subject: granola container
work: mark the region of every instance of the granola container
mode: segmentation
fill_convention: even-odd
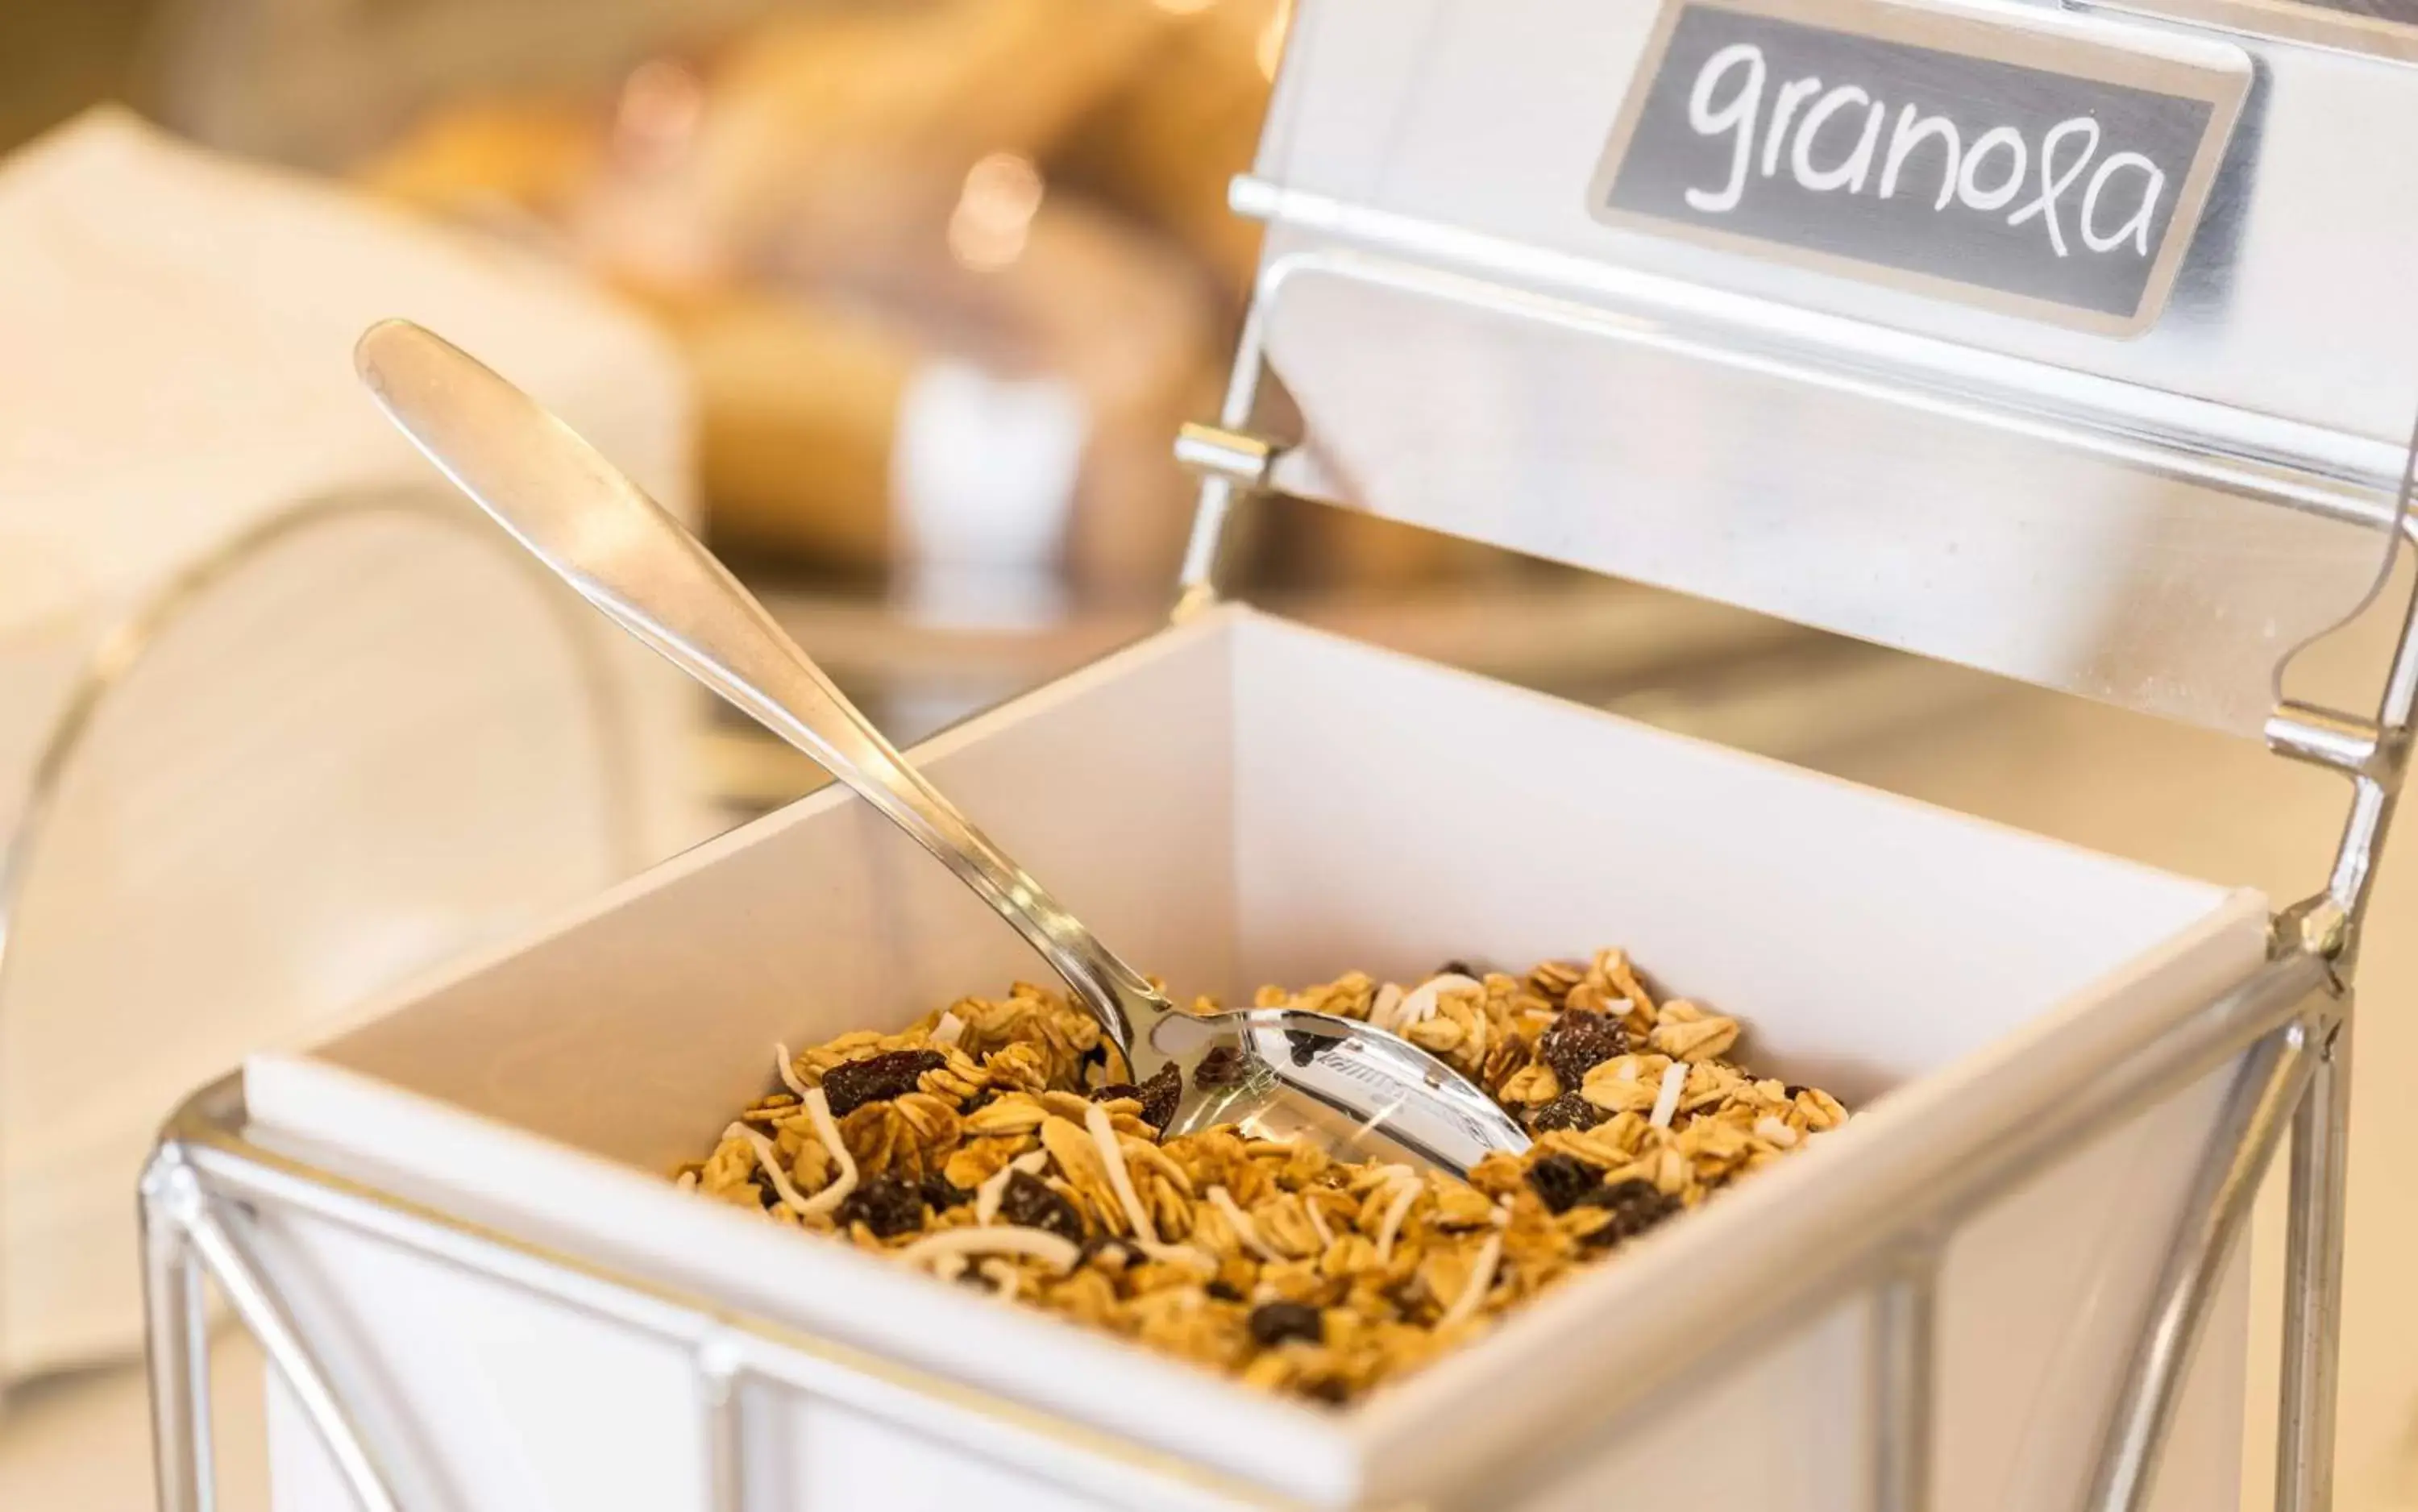
[[[194,1504],[191,1309],[209,1277],[268,1349],[278,1505],[773,1507],[1808,1508],[2207,1508],[2240,1501],[2246,1202],[2295,1118],[2282,1505],[2321,1507],[2339,1202],[2347,976],[2418,674],[2406,644],[2373,721],[2277,699],[2283,663],[2376,594],[2402,527],[2418,372],[2391,338],[2418,297],[2386,251],[2418,193],[2418,162],[2339,175],[2345,117],[2418,126],[2418,78],[2360,22],[2295,21],[2287,38],[2206,24],[1911,0],[1878,11],[2050,49],[2101,73],[2142,61],[2259,81],[2256,132],[2231,136],[2163,313],[2129,339],[1597,218],[1587,198],[1656,15],[1573,0],[1313,0],[1301,8],[1258,166],[1235,200],[1269,221],[1268,248],[1221,424],[1186,430],[1178,452],[1205,478],[1182,606],[1170,629],[925,743],[916,757],[1091,923],[1186,995],[1367,971],[1405,980],[1446,955],[1507,967],[1619,940],[1672,990],[1745,1020],[1757,1070],[1832,1089],[1858,1109],[1851,1124],[1519,1310],[1477,1342],[1343,1410],[1301,1406],[696,1199],[665,1178],[771,1082],[771,1047],[881,1028],[1035,971],[1014,936],[884,822],[833,788],[659,867],[532,939],[400,997],[339,1038],[252,1061],[171,1124],[145,1186],[163,1505]],[[2286,909],[1382,651],[1217,599],[1217,553],[1235,497],[1272,486],[2267,740],[2353,776],[2358,796],[2327,893]],[[1829,24],[1879,26],[1873,7],[1834,6]]]

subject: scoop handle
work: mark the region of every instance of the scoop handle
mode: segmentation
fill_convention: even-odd
[[[1020,932],[1065,981],[1143,1077],[1164,1063],[1147,1032],[1171,1005],[903,757],[700,542],[617,467],[534,399],[458,348],[411,322],[390,320],[370,328],[356,345],[356,369],[387,415],[442,473],[536,557],[623,629],[821,765],[922,845]]]

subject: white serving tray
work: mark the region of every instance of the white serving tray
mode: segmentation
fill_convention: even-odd
[[[1875,1221],[1875,1197],[1993,1115],[1998,1092],[2071,1084],[2148,1045],[2259,969],[2268,940],[2265,902],[1712,747],[1230,606],[1161,634],[926,744],[918,758],[1108,938],[1186,993],[1321,980],[1353,967],[1412,978],[1450,955],[1508,965],[1624,944],[1670,988],[1746,1018],[1752,1064],[1837,1089],[1859,1107],[1850,1127],[1538,1303],[1461,1354],[1341,1413],[1285,1404],[1043,1315],[996,1304],[675,1190],[664,1176],[771,1082],[772,1046],[889,1023],[1042,969],[980,903],[854,799],[834,788],[661,867],[555,928],[306,1051],[253,1059],[243,1077],[253,1141],[600,1271],[673,1289],[802,1338],[792,1367],[744,1388],[740,1505],[752,1509],[1185,1506],[1842,1509],[1869,1505],[1871,1302],[1860,1298],[1685,1380],[1655,1412],[1599,1424],[1588,1402],[1712,1324],[1693,1301],[1779,1253],[1814,1257]],[[688,1349],[366,1228],[266,1202],[251,1233],[256,1257],[365,1429],[411,1461],[389,1467],[407,1506],[706,1508],[715,1478],[706,1382]],[[2224,1087],[2221,1072],[2047,1168],[1948,1239],[1938,1280],[1935,1506],[1967,1512],[2071,1506],[2082,1492],[2131,1341]],[[2154,1505],[2183,1512],[2237,1504],[2243,1309],[2238,1260],[2196,1363]],[[271,1422],[281,1509],[347,1505],[332,1465],[281,1390]]]

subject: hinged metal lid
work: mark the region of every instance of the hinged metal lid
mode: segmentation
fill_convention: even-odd
[[[2392,560],[2418,393],[2418,67],[2373,52],[2165,19],[1957,0],[1304,0],[1256,168],[1234,198],[1270,230],[1227,424],[1252,424],[1263,362],[1299,409],[1299,443],[1274,459],[1271,481],[1287,490],[2228,730],[2256,734],[2274,706],[2282,662],[2368,600]]]

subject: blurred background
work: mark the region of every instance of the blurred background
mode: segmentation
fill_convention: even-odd
[[[1213,416],[1255,264],[1256,227],[1227,213],[1226,183],[1247,166],[1285,40],[1291,0],[12,0],[0,7],[0,146],[36,155],[96,102],[125,104],[171,138],[571,290],[639,321],[676,388],[679,493],[714,543],[896,740],[909,741],[1149,632],[1165,618],[1193,497],[1169,450],[1179,422]],[[2175,868],[2299,896],[2319,885],[2341,799],[2333,782],[2208,735],[1352,514],[1278,499],[1252,504],[1232,575],[1238,594],[1352,634]],[[2418,969],[2395,924],[2418,909],[2407,860],[2390,867],[2366,969],[2373,1022],[2362,1048],[2343,1474],[2346,1508],[2418,1507],[2418,1322],[2395,1257],[2418,1236],[2418,1196],[2391,1106],[2418,1087],[2418,1035],[2399,1005]],[[496,909],[459,927],[413,913],[378,936],[375,967],[344,974],[275,1032],[322,1023],[390,977],[820,783],[818,771],[683,689],[669,721],[680,758],[653,770],[696,809],[568,872],[496,883]],[[140,1384],[106,1327],[18,1383],[0,1409],[0,1507],[148,1505]],[[80,1001],[120,933],[121,894],[59,883],[41,909],[86,955],[12,966],[0,1011],[92,1039]],[[172,1099],[241,1053],[195,1031],[113,1126],[101,1190],[120,1222],[135,1155]],[[237,1340],[220,1350],[227,1505],[259,1507],[256,1359]],[[477,822],[508,850],[540,844],[525,801],[485,764],[459,779],[495,787]],[[0,536],[57,505],[0,470]],[[2262,1504],[2267,1399],[2253,1392],[2253,1505]],[[2394,628],[2380,622],[2346,636],[2345,658],[2369,659]],[[98,849],[110,825],[101,817],[52,828]],[[0,415],[0,462],[40,450]],[[370,873],[396,864],[370,837],[344,856]],[[0,604],[0,662],[30,646]],[[188,1031],[134,1023],[125,1033],[176,1048]],[[2259,1275],[2273,1290],[2273,1214],[2259,1233]],[[561,380],[614,391],[610,364]],[[30,729],[74,709],[54,687]],[[38,387],[44,364],[20,358],[17,384]],[[0,166],[0,240],[8,237],[8,169]],[[204,239],[182,255],[240,255]],[[451,741],[483,739],[468,714]],[[2272,1382],[2273,1328],[2257,1340]]]
[[[106,0],[9,8],[0,134],[17,141],[100,98],[122,98],[192,142],[331,177],[410,211],[542,252],[642,310],[670,336],[694,389],[700,500],[710,536],[895,735],[910,739],[1147,631],[1165,612],[1193,493],[1168,455],[1179,421],[1213,416],[1256,256],[1257,227],[1227,212],[1225,185],[1248,163],[1289,20],[1289,0],[823,0],[404,2],[397,0]],[[1815,669],[1832,682],[1831,719],[1885,723],[1938,692],[1921,671],[1749,619],[1645,596],[1399,526],[1275,501],[1251,523],[1233,573],[1241,592],[1358,634],[1596,701],[1684,697],[1719,663],[1724,714],[1759,745]],[[714,782],[740,809],[784,799],[818,777],[734,722],[707,737]]]

